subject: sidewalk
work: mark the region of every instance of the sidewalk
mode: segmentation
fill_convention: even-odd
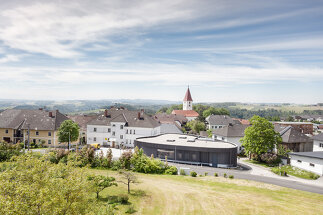
[[[270,168],[268,168],[258,165],[247,162],[244,161],[248,158],[240,158],[239,163],[249,166],[251,168],[250,173],[250,174],[255,175],[269,177],[279,179],[287,180],[293,182],[298,182],[311,185],[318,186],[323,188],[323,177],[318,178],[320,179],[314,180],[310,180],[304,179],[289,175],[288,177],[282,176],[280,176],[272,172],[271,172]]]

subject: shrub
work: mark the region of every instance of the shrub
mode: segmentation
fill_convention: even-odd
[[[120,194],[119,196],[118,194],[118,202],[122,204],[127,204],[129,199],[128,195],[124,194]]]
[[[108,203],[111,204],[119,203],[118,200],[118,196],[108,196],[107,199],[108,199]]]
[[[197,176],[197,173],[193,171],[191,173],[190,171],[190,176],[195,177]]]
[[[21,154],[22,154],[21,149],[19,144],[15,145],[8,143],[0,142],[0,162],[6,161],[10,160],[13,156],[17,156]]]
[[[165,174],[170,175],[177,175],[178,170],[177,169],[175,166],[171,166],[166,169]]]
[[[260,157],[261,161],[266,163],[269,164],[276,164],[281,162],[281,160],[276,154],[270,153],[264,153],[260,155]]]
[[[225,172],[223,175],[224,178],[227,178],[227,174]]]
[[[200,173],[199,177],[203,177],[202,173],[201,175]]]
[[[131,214],[136,212],[136,210],[135,210],[133,205],[130,205],[127,209],[125,213]]]
[[[230,180],[231,179],[234,179],[234,176],[233,175],[229,175]]]
[[[129,170],[130,168],[131,161],[130,163],[132,157],[132,153],[130,150],[128,151],[123,152],[119,159],[121,164],[122,168],[127,169]]]
[[[112,170],[118,170],[122,168],[122,164],[121,164],[120,160],[114,160],[116,161],[112,161],[112,167],[111,165]]]
[[[218,177],[218,173],[214,173],[214,176],[217,177]]]
[[[207,176],[208,174],[208,172],[205,172],[204,175]]]
[[[181,175],[185,176],[186,174],[184,169],[180,169],[180,175]]]

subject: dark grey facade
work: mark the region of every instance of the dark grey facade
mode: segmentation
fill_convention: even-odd
[[[237,147],[220,148],[208,147],[193,147],[181,145],[165,144],[152,143],[144,141],[139,141],[146,138],[138,138],[134,143],[135,147],[142,148],[147,156],[151,156],[152,153],[156,158],[165,159],[166,155],[168,161],[174,161],[182,163],[186,163],[202,165],[206,165],[216,167],[237,167]]]

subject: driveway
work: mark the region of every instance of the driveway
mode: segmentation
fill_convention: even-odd
[[[218,173],[219,176],[223,176],[225,172],[228,176],[233,174],[234,178],[250,180],[266,183],[294,189],[310,192],[322,194],[323,196],[323,186],[316,185],[303,183],[299,181],[293,180],[288,180],[280,178],[280,176],[276,176],[279,178],[273,177],[263,176],[259,175],[251,174],[253,168],[249,169],[244,168],[243,170],[217,168],[204,166],[189,165],[185,164],[171,163],[169,162],[170,165],[174,165],[178,168],[182,167],[185,168],[190,168],[190,171],[194,171],[200,174],[204,175],[206,171],[210,177],[214,175],[214,173]]]

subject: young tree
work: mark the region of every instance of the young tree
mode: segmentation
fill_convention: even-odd
[[[98,199],[99,197],[99,193],[105,189],[106,188],[112,186],[117,186],[117,183],[113,182],[115,181],[115,178],[113,177],[98,175],[94,176],[89,176],[88,179],[89,180],[93,182],[94,189],[96,194],[96,198]]]
[[[106,158],[107,156],[107,162],[108,168],[110,168],[112,163],[113,155],[111,148],[109,148],[107,152]]]
[[[134,173],[126,170],[121,170],[119,173],[125,181],[119,181],[122,183],[126,184],[128,189],[128,193],[130,194],[130,184],[133,183],[138,183],[137,177],[136,177]]]
[[[204,131],[205,129],[205,124],[202,122],[195,120],[193,120],[189,122],[185,125],[188,126],[193,132],[198,134],[200,131]]]
[[[79,134],[79,128],[78,124],[74,122],[71,120],[65,120],[60,126],[58,130],[59,143],[60,142],[68,142],[69,145],[68,146],[69,148],[70,142],[74,142],[74,141],[78,140]]]
[[[245,129],[245,135],[240,141],[242,142],[242,146],[244,146],[246,153],[249,154],[250,159],[252,154],[257,156],[257,160],[262,153],[265,153],[274,149],[274,147],[278,145],[282,140],[279,133],[275,132],[273,124],[271,123],[267,120],[266,119],[256,115],[251,118],[250,122],[252,126],[249,127]]]

